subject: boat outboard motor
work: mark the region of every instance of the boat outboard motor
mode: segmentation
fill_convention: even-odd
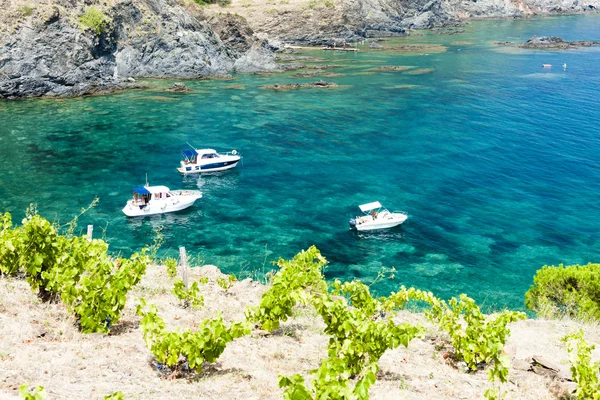
[[[349,222],[351,228],[355,228],[356,226],[356,219],[350,219]]]

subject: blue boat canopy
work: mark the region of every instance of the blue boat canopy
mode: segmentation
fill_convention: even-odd
[[[144,187],[137,187],[133,188],[133,191],[143,195],[144,194],[150,194],[150,192]]]
[[[187,158],[191,158],[196,155],[198,155],[198,153],[194,150],[186,150],[182,152],[185,157]]]

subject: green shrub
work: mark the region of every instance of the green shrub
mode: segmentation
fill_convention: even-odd
[[[231,0],[194,0],[195,3],[201,6],[203,6],[213,4],[217,4],[221,6],[226,6],[231,4]]]
[[[19,270],[19,255],[17,250],[20,246],[19,241],[22,239],[12,229],[12,219],[10,213],[6,213],[4,214],[0,214],[0,276],[4,275],[11,276],[15,275]]]
[[[229,275],[226,276],[228,277],[218,277],[216,280],[217,283],[222,289],[227,290],[237,281],[237,278],[234,273]]]
[[[128,291],[140,281],[150,261],[145,249],[129,258],[113,258],[108,253],[108,244],[102,240],[96,239],[89,241],[85,235],[80,237],[60,234],[58,225],[52,223],[38,215],[31,209],[20,227],[12,227],[10,214],[0,214],[0,271],[2,275],[23,275],[33,290],[45,301],[62,299],[70,311],[74,313],[83,332],[109,332],[110,328],[120,317],[125,304]]]
[[[146,345],[152,352],[158,363],[166,365],[173,373],[170,378],[175,377],[181,372],[188,368],[201,373],[205,362],[214,363],[224,351],[228,343],[237,338],[250,334],[250,329],[247,323],[232,322],[229,327],[225,326],[221,313],[214,318],[201,321],[196,331],[188,329],[182,332],[167,330],[163,319],[159,316],[156,306],[152,304],[146,305],[145,299],[140,299],[136,311],[141,318],[140,325]]]
[[[32,7],[24,5],[24,6],[19,7],[17,11],[18,12],[20,16],[25,17],[31,16],[36,8]]]
[[[577,383],[576,397],[579,399],[600,400],[600,362],[591,363],[591,354],[595,347],[594,345],[590,345],[585,341],[583,331],[579,329],[579,332],[563,337],[561,340],[566,343],[571,364],[571,369],[573,381]]]
[[[292,309],[298,303],[308,305],[310,296],[313,292],[322,294],[327,292],[327,286],[322,271],[327,262],[315,246],[311,246],[308,250],[300,252],[291,260],[278,259],[277,265],[280,269],[274,276],[271,282],[271,287],[262,295],[260,305],[256,307],[249,307],[246,311],[247,319],[260,325],[264,330],[271,331],[279,329],[281,321],[287,321],[288,317],[292,316]]]
[[[568,317],[584,321],[593,320],[600,320],[600,264],[590,264],[583,266],[578,265],[566,266],[545,266],[536,273],[533,284],[525,295],[527,307],[543,317],[550,318],[557,318]]]
[[[38,386],[33,389],[33,391],[30,391],[29,386],[27,383],[25,383],[19,387],[19,393],[21,397],[25,400],[43,400],[46,394],[43,386]]]
[[[198,282],[194,282],[189,289],[185,289],[185,284],[183,280],[179,280],[174,283],[174,287],[171,292],[182,301],[183,308],[186,308],[190,306],[195,307],[203,307],[204,303],[204,297],[200,295],[200,291],[199,287]],[[204,284],[208,282],[208,278],[204,278],[200,280],[200,283]]]
[[[93,7],[89,7],[84,14],[79,17],[79,21],[81,25],[84,29],[89,29],[98,35],[106,31],[111,20],[101,11]]]
[[[177,274],[177,260],[173,258],[168,258],[164,260],[164,265],[165,265],[167,269],[167,273],[171,278],[175,278]]]
[[[104,397],[104,400],[125,400],[125,396],[122,392],[118,391]]]

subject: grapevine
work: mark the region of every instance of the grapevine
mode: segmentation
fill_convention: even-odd
[[[43,386],[38,386],[33,389],[33,392],[30,391],[29,386],[27,383],[25,383],[19,387],[19,393],[21,397],[25,400],[43,400],[46,394]]]
[[[177,274],[177,260],[173,258],[167,258],[163,262],[167,269],[167,273],[171,278],[175,278]]]
[[[127,292],[136,285],[144,274],[149,260],[146,249],[132,255],[129,259],[123,258],[114,259],[108,256],[108,244],[102,240],[90,240],[83,236],[60,235],[56,226],[30,210],[21,227],[12,228],[10,214],[4,214],[1,219],[0,244],[2,248],[0,252],[0,268],[3,274],[13,275],[22,272],[30,286],[44,301],[61,299],[75,315],[83,332],[108,332],[111,325],[118,320],[125,305]],[[71,231],[74,224],[69,224]]]
[[[571,334],[560,339],[567,344],[567,348],[571,365],[571,369],[573,380],[577,385],[576,395],[578,399],[600,400],[600,362],[596,362],[592,364],[591,357],[591,353],[596,346],[590,345],[585,341],[583,331],[580,329],[578,333]]]
[[[195,332],[188,329],[182,332],[166,330],[164,321],[158,314],[158,310],[153,304],[147,305],[144,299],[140,299],[137,308],[137,314],[142,317],[140,325],[146,345],[152,352],[158,363],[165,365],[172,370],[172,376],[176,376],[187,368],[194,370],[201,374],[204,362],[214,363],[225,349],[227,344],[236,338],[241,337],[250,333],[249,327],[245,323],[233,322],[228,328],[224,323],[220,314],[215,318],[202,320]]]
[[[401,344],[405,346],[421,332],[420,328],[406,323],[397,324],[385,315],[384,308],[393,308],[380,299],[373,299],[368,286],[360,282],[342,283],[337,280],[332,284],[330,293],[321,269],[328,263],[314,246],[296,255],[292,260],[287,261],[280,259],[277,264],[281,269],[273,276],[271,288],[263,294],[259,307],[247,311],[248,318],[259,323],[264,329],[271,330],[277,329],[281,321],[287,320],[296,304],[311,305],[323,319],[326,325],[325,333],[331,336],[328,347],[328,357],[322,361],[320,367],[312,372],[314,378],[311,389],[307,387],[302,376],[296,374],[290,377],[280,376],[279,385],[285,387],[284,399],[368,399],[368,389],[376,380],[379,359],[387,349],[395,348]]]
[[[327,262],[314,245],[307,250],[300,252],[291,260],[284,260],[280,258],[277,262],[280,270],[273,276],[269,290],[263,294],[259,306],[247,309],[246,316],[249,320],[259,324],[264,330],[273,331],[279,328],[281,321],[286,321],[292,314],[292,309],[297,303],[308,304],[310,293],[325,293],[328,289],[321,270]]]
[[[198,282],[194,282],[189,289],[185,289],[185,283],[181,280],[177,280],[174,284],[172,291],[172,293],[182,301],[183,308],[186,308],[190,306],[195,307],[202,307],[204,304],[204,297],[200,295],[200,290],[198,284]],[[200,280],[200,283],[206,284],[209,279],[205,278]]]
[[[216,280],[217,283],[222,289],[227,290],[237,281],[235,274],[230,274],[226,276],[228,277],[218,277]]]
[[[508,324],[526,318],[524,312],[504,311],[493,317],[486,317],[472,298],[462,293],[458,299],[454,297],[447,302],[437,298],[430,293],[402,287],[399,295],[395,295],[403,299],[407,298],[427,302],[431,307],[426,314],[429,319],[438,324],[440,328],[448,333],[457,360],[465,362],[471,371],[477,370],[479,366],[486,364],[490,366],[488,373],[488,379],[494,386],[497,380],[499,384],[508,382],[508,358],[502,354],[510,329],[506,328]],[[494,388],[486,390],[485,397],[489,399],[495,399],[502,398],[503,394],[499,388]]]

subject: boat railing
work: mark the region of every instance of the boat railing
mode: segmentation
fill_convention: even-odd
[[[201,192],[197,190],[177,190],[171,193],[180,196],[188,196],[199,195]]]

